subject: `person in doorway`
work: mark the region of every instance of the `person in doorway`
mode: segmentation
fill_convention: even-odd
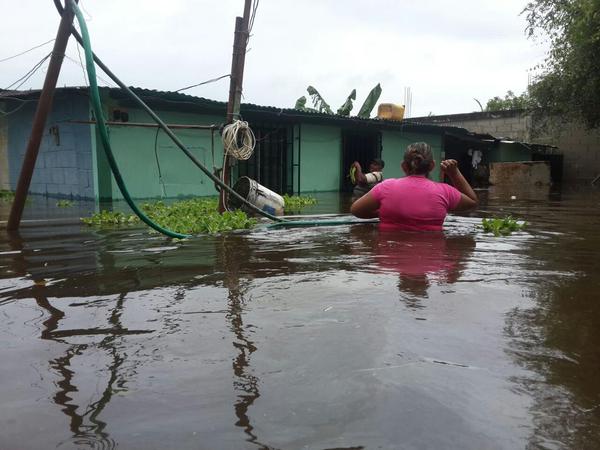
[[[440,163],[442,174],[447,175],[454,186],[432,181],[428,178],[435,165],[431,147],[427,143],[421,142],[408,145],[401,167],[407,176],[403,178],[386,180],[376,186],[351,205],[351,213],[360,218],[380,218],[380,230],[433,231],[441,231],[446,216],[449,211],[459,211],[475,207],[478,202],[477,196],[458,168],[456,159],[445,160]]]
[[[383,160],[377,158],[370,160],[368,173],[363,173],[361,165],[357,160],[353,162],[350,170],[352,182],[355,186],[353,191],[352,200],[353,202],[367,193],[377,184],[383,181],[383,169],[385,165]]]

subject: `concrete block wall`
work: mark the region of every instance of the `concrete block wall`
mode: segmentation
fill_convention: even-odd
[[[70,120],[89,120],[89,105],[87,97],[80,94],[64,93],[56,93],[52,110],[45,127],[35,168],[30,187],[30,193],[39,194],[62,198],[85,199],[94,199],[94,191],[90,125],[69,123]],[[8,184],[14,191],[17,183],[31,130],[32,122],[37,102],[33,101],[8,118],[7,125]]]
[[[520,111],[504,111],[500,112],[487,112],[424,117],[412,119],[414,122],[427,123],[446,126],[454,126],[464,128],[474,133],[489,134],[495,137],[529,142],[531,134],[531,125],[532,121],[530,116]]]
[[[582,124],[572,123],[567,123],[556,127],[534,139],[534,142],[550,143],[558,147],[560,152],[564,155],[563,166],[563,180],[568,181],[588,182],[600,175],[600,129],[592,130],[588,130]]]
[[[531,115],[518,111],[503,111],[498,113],[488,112],[427,117],[412,119],[416,121],[442,125],[462,127],[472,132],[490,134],[498,138],[508,138],[534,144],[550,145],[558,148],[558,153],[564,154],[563,173],[563,182],[587,182],[592,180],[600,174],[600,129],[588,130],[582,124],[563,121],[558,118],[546,117],[533,119]]]

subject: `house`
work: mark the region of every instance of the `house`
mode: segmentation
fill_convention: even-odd
[[[250,123],[257,140],[254,155],[247,161],[238,162],[233,169],[233,179],[247,175],[275,192],[292,194],[331,191],[351,191],[352,187],[346,173],[354,159],[366,165],[371,158],[380,157],[385,161],[386,178],[403,176],[400,166],[406,146],[412,142],[425,141],[432,146],[436,160],[453,155],[457,149],[482,149],[490,160],[530,157],[531,150],[518,146],[516,155],[504,149],[503,143],[490,135],[472,133],[461,127],[341,116],[297,109],[241,104],[241,117]],[[80,199],[115,200],[122,198],[109,169],[92,117],[88,88],[64,87],[56,90],[51,114],[48,119],[30,189],[31,193]],[[128,97],[119,89],[101,88],[102,101],[109,124],[111,142],[115,156],[131,195],[137,199],[148,198],[216,195],[215,186]],[[222,166],[223,152],[219,131],[226,115],[226,103],[179,93],[133,88],[135,92],[166,122],[204,165],[214,170]],[[0,118],[0,188],[15,189],[40,91],[1,91],[0,108],[4,113]],[[438,180],[438,169],[431,176]]]
[[[600,177],[600,129],[587,129],[583,124],[559,117],[548,116],[542,111],[506,110],[504,111],[485,111],[469,113],[433,116],[410,119],[417,122],[443,126],[451,126],[464,128],[474,133],[490,133],[501,138],[502,142],[516,142],[518,146],[527,141],[533,160],[544,160],[550,162],[553,182],[589,182]],[[504,156],[511,161],[515,155],[504,145]]]

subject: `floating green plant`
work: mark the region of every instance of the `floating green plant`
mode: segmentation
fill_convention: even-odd
[[[81,218],[81,221],[86,224],[92,226],[117,225],[127,224],[131,224],[139,222],[138,217],[132,214],[125,214],[120,212],[101,210],[100,212],[92,214],[93,215],[89,217]]]
[[[59,200],[56,204],[57,207],[64,208],[68,208],[73,206],[74,204],[74,202],[69,200]]]
[[[290,196],[286,194],[283,196],[285,204],[284,209],[287,211],[298,211],[308,206],[314,205],[318,202],[314,197],[308,196],[295,196]]]
[[[488,219],[484,218],[482,220],[482,225],[485,232],[490,232],[497,236],[504,236],[509,235],[513,232],[522,230],[527,224],[526,222],[515,219],[510,216],[503,218],[492,218]]]
[[[14,199],[15,195],[15,192],[7,190],[0,190],[0,201],[6,202],[10,202]]]
[[[142,208],[149,218],[163,226],[178,233],[189,234],[215,233],[250,228],[258,222],[254,219],[249,217],[242,211],[225,212],[224,214],[219,214],[217,208],[217,199],[195,199],[178,201],[168,205],[161,201],[145,203]],[[108,226],[132,224],[141,222],[136,215],[102,210],[90,217],[80,219],[86,224],[96,226]]]

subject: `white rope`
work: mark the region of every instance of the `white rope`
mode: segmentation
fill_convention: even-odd
[[[225,126],[222,134],[222,138],[224,149],[224,154],[228,156],[232,156],[238,160],[248,160],[253,154],[256,142],[254,134],[246,121],[237,120],[232,123]]]

